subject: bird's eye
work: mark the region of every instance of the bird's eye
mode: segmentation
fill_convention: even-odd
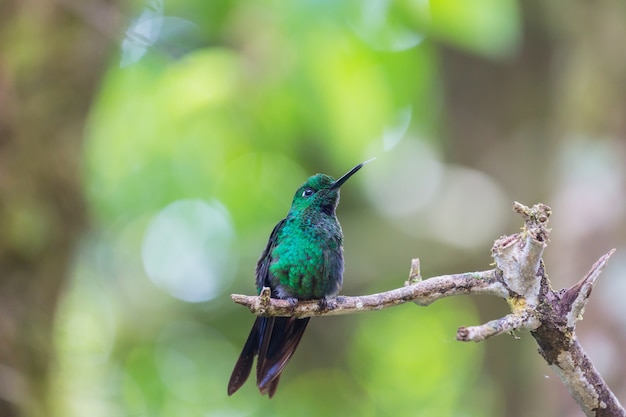
[[[314,194],[314,190],[310,188],[307,188],[303,191],[302,196],[304,197],[308,197]]]

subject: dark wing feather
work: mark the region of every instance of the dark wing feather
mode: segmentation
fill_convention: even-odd
[[[266,246],[257,263],[256,270],[256,286],[259,291],[265,286],[270,286],[269,277],[269,267],[272,261],[271,254],[276,245],[278,236],[287,219],[282,219],[274,228],[269,238]]]
[[[271,398],[275,393],[281,374],[298,345],[307,326],[309,318],[301,319],[282,317],[258,317],[255,322],[233,371],[228,386],[228,395],[232,394],[244,384],[250,374],[254,357],[258,355],[257,364],[257,386],[262,394],[268,394]],[[271,255],[277,243],[278,236],[287,219],[283,219],[274,227],[267,244],[256,266],[256,286],[259,291],[266,286],[271,286],[269,268],[272,262]],[[272,288],[272,295],[276,295]]]
[[[268,351],[270,345],[278,342],[272,341],[272,337],[275,319],[272,317],[257,317],[231,375],[228,386],[228,395],[231,395],[239,389],[246,381],[251,371],[254,357],[258,355],[260,350],[264,352]],[[256,267],[256,286],[259,291],[265,286],[269,286],[269,267],[272,261],[271,254],[276,244],[278,235],[284,224],[287,219],[282,219],[274,228],[269,238],[266,246],[260,257]],[[272,384],[265,393],[269,393],[271,397],[275,391],[279,376],[274,378]],[[260,358],[265,358],[266,353],[259,357],[259,361],[257,365],[257,375],[261,368],[259,365],[264,361]]]
[[[228,386],[228,395],[231,395],[239,389],[246,381],[251,371],[254,358],[259,352],[263,341],[270,340],[272,325],[268,325],[269,318],[263,317],[257,317],[231,375]],[[276,244],[277,237],[280,230],[286,219],[282,219],[274,228],[268,240],[266,247],[260,257],[256,267],[256,286],[259,291],[264,286],[269,285],[268,274],[269,265],[271,264],[271,254]]]
[[[299,343],[310,319],[300,319],[280,317],[267,317],[260,335],[257,365],[257,386],[262,394],[268,394],[271,398],[275,393],[281,374]],[[271,286],[269,268],[273,260],[271,255],[278,239],[278,236],[287,219],[283,219],[276,225],[271,234],[268,243],[257,264],[256,273],[256,283],[259,290],[265,286]],[[273,288],[271,294],[276,295]]]

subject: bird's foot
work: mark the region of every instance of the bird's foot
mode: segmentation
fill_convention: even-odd
[[[324,297],[320,299],[319,298],[318,304],[320,311],[325,311],[334,309],[335,307],[334,301],[330,298],[328,297]]]
[[[290,298],[286,298],[286,299],[290,305],[292,314],[295,313],[295,310],[298,304],[298,300],[297,298],[289,297]]]

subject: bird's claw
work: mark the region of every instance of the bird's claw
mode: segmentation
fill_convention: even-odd
[[[322,297],[324,298],[319,299],[318,303],[320,311],[324,311],[331,310],[334,308],[334,303],[331,299],[327,297]]]
[[[295,313],[295,310],[298,304],[298,299],[296,298],[291,297],[286,299],[290,305],[292,314]]]

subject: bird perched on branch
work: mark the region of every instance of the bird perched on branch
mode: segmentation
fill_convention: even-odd
[[[342,287],[344,266],[343,257],[342,230],[335,213],[339,200],[340,188],[350,177],[371,160],[359,164],[337,180],[321,173],[310,177],[296,192],[287,216],[275,226],[256,266],[256,286],[259,293],[263,287],[269,287],[273,298],[287,299],[295,304],[299,300],[324,299],[336,295]],[[296,349],[309,322],[309,318],[298,319],[294,317],[257,317],[232,373],[228,386],[228,395],[232,395],[245,383],[251,371],[253,360],[257,355],[257,386],[262,394],[274,395],[282,372]]]

